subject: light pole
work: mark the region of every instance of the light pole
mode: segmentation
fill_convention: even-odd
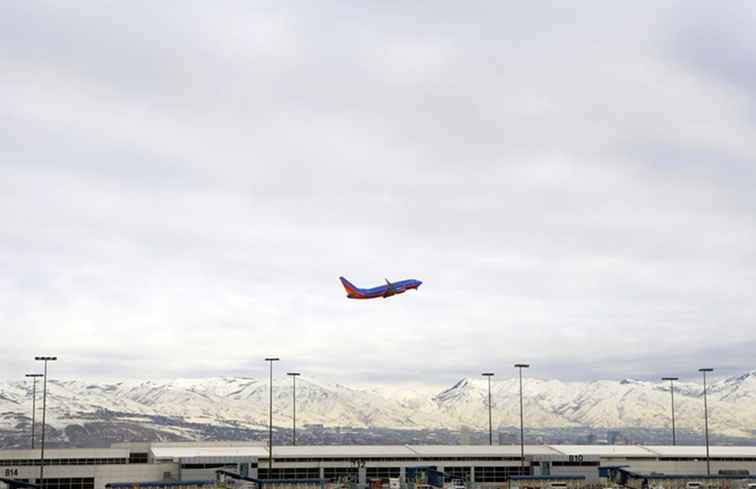
[[[293,432],[292,445],[295,446],[296,444],[296,377],[300,376],[301,374],[297,372],[290,372],[286,375],[291,376],[293,383],[293,429],[292,434]]]
[[[269,362],[270,367],[269,388],[269,469],[268,478],[271,479],[272,477],[272,463],[273,459],[272,448],[272,403],[273,391],[272,380],[273,362],[281,360],[278,358],[269,357],[271,358],[265,358],[265,361]]]
[[[675,416],[674,393],[674,382],[680,379],[677,377],[663,377],[661,380],[670,382],[671,402],[671,408],[672,418],[671,416],[672,424],[672,436],[673,446],[677,445],[676,444]]]
[[[31,444],[32,450],[34,447],[34,425],[37,418],[37,379],[43,376],[40,374],[26,374],[26,376],[31,378],[33,382],[32,385],[32,427]]]
[[[487,377],[488,381],[488,403],[489,425],[489,445],[493,445],[492,434],[492,408],[491,385],[491,377],[496,374],[489,372],[485,372],[480,375]]]
[[[522,372],[523,368],[529,368],[531,365],[519,363],[513,366],[519,370],[520,403],[520,413],[521,455],[521,466],[524,470],[525,465],[524,454],[524,426],[523,403]]]
[[[708,372],[713,372],[714,368],[700,368],[699,371],[703,374],[704,396],[705,420],[705,431],[706,453],[707,477],[710,477],[711,473],[710,468],[709,443],[708,424],[708,414],[707,397],[706,374]]]
[[[43,378],[43,405],[41,437],[40,469],[39,482],[40,487],[44,487],[44,453],[45,449],[46,415],[46,401],[47,371],[47,367],[48,361],[56,361],[58,357],[52,356],[36,356],[35,361],[42,361],[44,365]]]

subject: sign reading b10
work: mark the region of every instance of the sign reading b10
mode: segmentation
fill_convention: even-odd
[[[569,462],[572,463],[582,463],[584,459],[584,456],[582,455],[570,455],[569,458]]]

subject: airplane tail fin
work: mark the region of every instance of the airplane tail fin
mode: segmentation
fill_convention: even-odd
[[[340,281],[341,281],[342,285],[348,294],[349,295],[359,295],[360,293],[359,289],[351,283],[344,277],[339,277]]]

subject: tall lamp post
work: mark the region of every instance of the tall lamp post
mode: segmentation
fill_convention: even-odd
[[[36,387],[37,379],[44,376],[42,374],[37,373],[35,374],[26,374],[25,377],[32,378],[33,382],[32,401],[32,416],[31,439],[31,448],[34,449],[35,435],[36,406]]]
[[[680,379],[677,377],[663,377],[661,380],[670,382],[671,402],[671,410],[672,432],[672,436],[673,446],[677,445],[676,444],[675,415],[674,392],[674,382]]]
[[[488,403],[489,425],[489,445],[493,445],[492,432],[492,408],[491,385],[491,377],[496,374],[489,372],[485,372],[480,375],[487,377],[488,381]]]
[[[713,372],[714,368],[700,368],[699,370],[703,375],[703,384],[704,388],[703,392],[704,396],[705,420],[705,432],[706,454],[707,477],[711,477],[710,464],[709,445],[708,422],[707,390],[706,379],[706,372]]]
[[[292,378],[293,386],[293,418],[292,445],[295,446],[296,444],[296,378],[302,374],[295,372],[290,372],[286,374]]]
[[[57,361],[57,356],[36,356],[35,361],[42,361],[44,365],[43,370],[43,400],[42,417],[41,440],[40,467],[39,483],[40,487],[44,487],[44,461],[46,424],[46,396],[47,388],[46,390],[48,376],[47,375],[47,365],[49,361]]]
[[[523,404],[522,371],[525,368],[529,368],[531,365],[519,363],[513,366],[519,370],[520,403],[520,413],[521,455],[521,466],[524,470],[525,465],[524,454],[524,425]]]
[[[268,479],[272,478],[272,462],[273,458],[272,451],[272,409],[273,387],[272,383],[273,361],[278,361],[281,359],[277,358],[270,357],[265,359],[265,361],[269,362],[270,369],[269,384],[269,468]]]

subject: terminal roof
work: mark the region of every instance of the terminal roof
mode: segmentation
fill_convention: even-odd
[[[648,447],[632,445],[550,445],[550,447],[557,451],[566,455],[593,455],[603,457],[651,457],[655,456]]]
[[[407,458],[460,457],[517,457],[520,453],[519,445],[320,445],[304,445],[290,446],[273,446],[273,458]],[[651,446],[629,445],[526,445],[525,456],[566,456],[575,455],[622,458],[675,457],[705,457],[704,446]],[[173,459],[199,457],[247,457],[268,458],[268,448],[257,443],[223,442],[196,442],[192,443],[152,443],[149,450],[156,459]],[[711,457],[756,457],[756,446],[711,446],[710,451]],[[97,453],[96,457],[111,456],[128,456],[128,450],[110,449],[106,456],[100,448],[81,452]],[[15,458],[27,458],[29,453],[39,454],[36,450],[13,450]],[[61,457],[72,457],[72,449],[59,449]],[[75,456],[83,458],[88,456],[83,453]],[[48,457],[56,458],[52,452]]]
[[[302,458],[313,457],[327,457],[331,458],[342,457],[353,457],[357,456],[368,457],[401,457],[414,458],[418,455],[405,445],[324,445],[322,446],[273,446],[273,458],[279,457],[286,458],[298,457]]]
[[[446,445],[412,445],[408,447],[420,457],[451,457],[449,456],[481,457],[498,456],[511,457],[520,455],[520,445],[454,445],[450,446]],[[525,455],[559,455],[560,453],[551,447],[544,445],[525,445]]]
[[[156,445],[151,447],[152,456],[158,459],[173,459],[203,457],[267,457],[267,448],[256,445],[238,446],[240,445],[216,446],[205,446],[201,445],[189,446],[164,446]]]
[[[661,457],[693,457],[691,456],[705,457],[706,453],[705,446],[651,446],[646,447]],[[742,457],[747,456],[756,457],[756,446],[710,446],[710,457]]]
[[[121,448],[45,448],[45,459],[65,459],[78,458],[82,459],[95,458],[129,458],[129,450]],[[2,450],[2,459],[12,460],[23,459],[31,459],[40,458],[41,453],[41,449],[11,449],[9,450]]]

